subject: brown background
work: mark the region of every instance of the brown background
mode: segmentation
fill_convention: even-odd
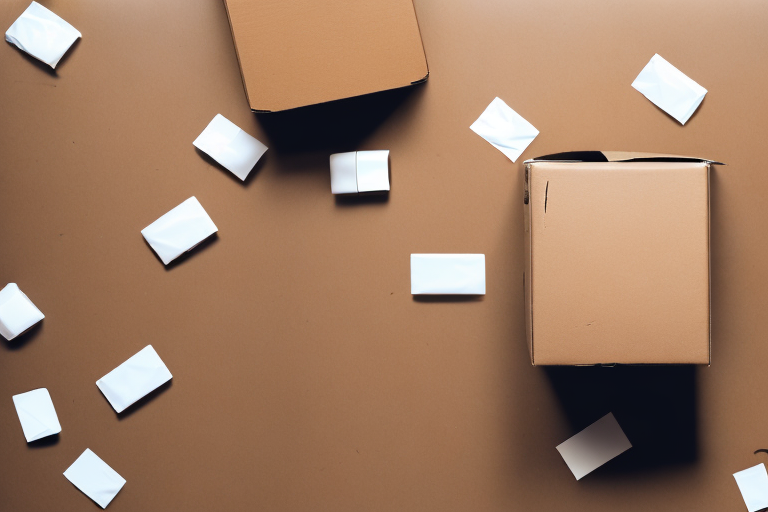
[[[768,3],[753,1],[500,1],[419,0],[415,3],[432,76],[425,86],[285,114],[254,116],[247,107],[224,7],[218,0],[115,1],[43,1],[85,35],[53,73],[6,43],[0,49],[0,283],[17,282],[46,316],[42,325],[16,343],[0,343],[0,506],[15,511],[98,509],[60,474],[89,446],[128,481],[108,510],[443,511],[744,510],[732,473],[767,459],[753,450],[768,446],[763,390],[768,389],[765,246],[768,229],[765,159]],[[523,329],[522,171],[468,128],[496,94],[542,131],[523,157],[574,149],[609,149],[691,154],[728,162],[712,174],[713,363],[710,368],[531,368]],[[414,300],[409,293],[410,252],[483,252],[487,258],[487,294],[481,301]],[[191,195],[197,196],[221,231],[216,239],[166,270],[144,242],[139,230]],[[124,415],[117,416],[95,386],[96,380],[151,342],[174,375],[173,383]],[[328,154],[359,149],[391,149],[393,188],[388,201],[336,201],[329,191]],[[697,113],[683,128],[629,86],[656,51],[710,91]],[[217,112],[224,115],[272,148],[244,185],[196,151],[191,143]],[[612,409],[635,447],[578,483],[553,447]],[[63,428],[58,440],[26,445],[10,396],[37,387],[49,388]],[[0,27],[7,28],[29,3],[25,0],[0,3]]]

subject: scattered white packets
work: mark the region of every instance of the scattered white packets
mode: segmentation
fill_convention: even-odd
[[[143,349],[95,383],[118,414],[134,403],[171,379],[172,375],[151,345],[149,345]]]
[[[768,507],[768,473],[764,464],[763,463],[733,474],[749,512],[754,512]]]
[[[376,150],[374,151],[361,151],[332,154],[330,158],[331,180],[332,194],[351,194],[371,192],[386,192],[390,190],[389,173],[389,150]]]
[[[218,113],[193,143],[193,145],[210,156],[220,164],[239,178],[244,181],[255,165],[268,148],[259,141],[220,114]]]
[[[44,315],[19,288],[16,283],[8,283],[0,292],[0,334],[9,341],[12,340],[43,319]]]
[[[684,125],[696,110],[706,95],[707,90],[691,79],[656,53],[631,85],[657,106]]]
[[[411,254],[411,291],[412,295],[423,294],[444,294],[485,295],[485,254]]]
[[[184,253],[190,250],[207,238],[218,231],[215,225],[194,195],[170,211],[141,231],[143,236],[152,248],[166,265]]]
[[[5,34],[6,40],[37,59],[55,68],[59,61],[71,46],[82,34],[68,23],[43,6],[33,1],[20,17],[15,21]]]
[[[475,132],[503,153],[513,162],[518,158],[539,133],[537,129],[512,109],[500,98],[496,97],[489,105],[481,115],[469,128]]]
[[[578,480],[627,450],[632,446],[613,415],[610,413],[559,445],[557,449],[576,478]]]
[[[28,392],[16,395],[12,397],[26,440],[30,442],[38,440],[48,436],[60,433],[62,429],[60,424],[48,390],[45,388],[40,388]]]
[[[69,481],[100,506],[105,509],[127,481],[122,477],[93,452],[87,448],[80,456],[63,474]]]

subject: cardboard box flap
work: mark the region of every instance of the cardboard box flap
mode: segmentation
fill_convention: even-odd
[[[720,162],[704,158],[675,155],[655,153],[611,151],[572,151],[547,155],[534,158],[526,161],[526,163],[541,161],[578,162],[698,162],[721,165],[725,165]]]

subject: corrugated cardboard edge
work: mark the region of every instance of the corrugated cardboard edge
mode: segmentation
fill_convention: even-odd
[[[428,80],[430,73],[428,61],[424,47],[423,39],[415,7],[415,5],[411,2],[416,22],[422,49],[422,53],[427,71],[425,76],[404,85],[378,91],[374,91],[355,96],[341,98],[284,109],[278,110],[259,109],[254,108],[249,96],[246,83],[241,64],[233,26],[229,10],[227,1],[223,0],[227,14],[229,24],[239,68],[241,79],[248,103],[250,108],[253,113],[270,113],[283,112],[316,105],[321,105],[354,97],[359,97],[380,92],[390,91],[424,83]]]
[[[711,173],[712,165],[727,165],[720,162],[708,159],[675,155],[655,153],[606,151],[573,151],[546,155],[524,161],[524,235],[525,269],[523,274],[524,284],[524,300],[526,337],[532,366],[536,366],[534,351],[533,322],[532,247],[532,219],[530,214],[529,193],[531,164],[538,162],[560,162],[564,163],[595,162],[634,162],[647,161],[670,162],[699,162],[707,164],[707,222],[708,268],[709,333],[708,340],[708,358],[707,367],[711,367],[712,355],[712,311],[711,246]],[[596,363],[587,364],[559,365],[563,366],[615,366],[619,364],[623,366],[667,366],[663,364],[623,363]]]

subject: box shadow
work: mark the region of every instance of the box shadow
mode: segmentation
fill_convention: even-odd
[[[673,365],[667,366],[564,367],[543,367],[553,389],[575,434],[610,412],[614,415],[632,444],[632,448],[606,464],[610,471],[597,470],[604,478],[648,471],[695,463],[698,458],[696,365]]]

